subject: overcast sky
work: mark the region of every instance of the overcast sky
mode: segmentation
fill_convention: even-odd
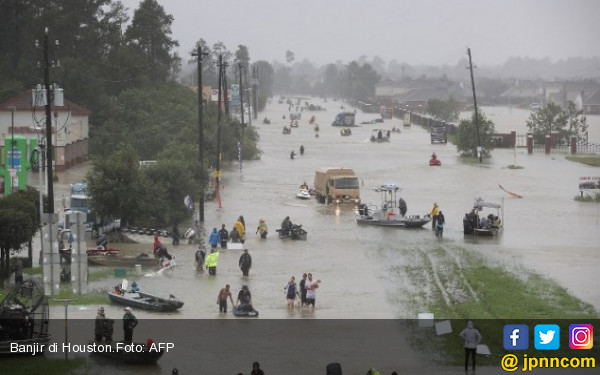
[[[184,60],[199,38],[205,39],[210,46],[222,40],[230,51],[235,51],[240,43],[248,46],[252,60],[285,61],[285,50],[292,50],[297,62],[306,59],[320,65],[340,60],[347,62],[358,59],[359,55],[379,56],[388,62],[393,59],[410,64],[453,65],[466,54],[466,47],[471,47],[474,63],[482,65],[501,64],[511,57],[549,58],[553,61],[570,57],[600,57],[600,1],[596,0],[212,0],[157,0],[174,19],[172,27],[173,37],[180,42],[179,52]],[[122,0],[132,13],[141,0]]]

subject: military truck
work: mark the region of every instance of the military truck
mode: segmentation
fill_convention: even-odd
[[[314,188],[317,200],[321,203],[328,204],[338,204],[347,203],[360,204],[360,190],[359,181],[352,169],[340,168],[324,168],[315,172]]]

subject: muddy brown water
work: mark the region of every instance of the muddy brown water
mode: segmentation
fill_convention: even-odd
[[[533,271],[555,280],[576,296],[600,309],[600,275],[597,271],[600,259],[600,205],[574,202],[579,176],[597,175],[597,169],[566,161],[563,155],[527,155],[525,150],[517,150],[517,164],[525,168],[516,170],[506,168],[515,161],[513,150],[494,150],[493,158],[481,164],[464,163],[451,145],[431,145],[427,131],[418,126],[404,127],[399,120],[353,128],[351,136],[344,137],[330,124],[340,109],[341,102],[312,99],[311,103],[324,106],[328,111],[302,113],[301,125],[285,136],[281,129],[289,122],[288,106],[274,100],[254,123],[260,135],[261,160],[243,162],[242,169],[236,161],[223,172],[222,208],[215,201],[206,203],[205,234],[224,223],[229,230],[239,215],[244,215],[248,232],[246,245],[254,260],[249,277],[243,277],[237,265],[241,250],[222,251],[216,277],[197,272],[193,262],[196,245],[173,246],[165,238],[169,251],[176,256],[178,268],[158,276],[144,269],[145,276],[128,276],[144,289],[164,295],[172,293],[186,301],[180,312],[167,315],[138,311],[137,318],[200,319],[234,319],[231,315],[220,317],[215,303],[218,290],[229,283],[235,294],[244,283],[249,286],[261,319],[371,319],[414,318],[419,309],[410,295],[429,286],[409,280],[402,268],[415,261],[415,253],[426,254],[432,262],[441,262],[428,250],[441,246],[458,265],[462,247],[479,254],[491,264],[502,266],[518,275]],[[362,202],[380,205],[380,196],[372,189],[382,184],[397,183],[403,190],[399,193],[408,203],[408,213],[422,215],[430,211],[434,202],[438,203],[446,218],[444,238],[435,238],[429,226],[415,230],[357,226],[352,208],[320,205],[314,200],[305,201],[294,198],[304,180],[312,187],[315,170],[323,167],[352,168],[360,178]],[[504,200],[504,235],[493,239],[465,238],[462,232],[462,218],[477,196],[499,204]],[[321,281],[315,311],[287,310],[283,288],[292,274],[298,282],[303,272],[310,272]],[[275,230],[287,215],[309,232],[307,241],[279,240]],[[56,188],[57,208],[68,183],[81,181],[89,165],[82,165],[60,174]],[[125,253],[151,252],[152,236],[135,236],[140,243],[118,245]],[[368,140],[374,127],[388,129],[401,126],[401,134],[392,133],[390,143],[372,143]],[[95,316],[95,307],[70,306],[69,313],[71,317],[88,318]],[[265,219],[269,227],[269,237],[263,241],[253,234],[260,218]],[[120,279],[113,277],[89,284],[91,289],[111,289]],[[118,318],[123,313],[120,307],[107,305],[107,315]],[[443,167],[428,167],[429,156],[435,151]],[[308,121],[314,114],[320,129],[318,139]],[[357,123],[379,117],[358,111]],[[304,145],[306,152],[292,161],[289,156],[292,149],[298,154],[299,145]],[[499,186],[523,195],[523,199],[510,198]],[[63,308],[52,310],[53,317],[62,317]],[[264,116],[272,120],[270,125],[261,124]]]

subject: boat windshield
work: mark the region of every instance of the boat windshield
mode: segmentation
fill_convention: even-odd
[[[334,183],[334,187],[338,189],[359,189],[359,182],[357,177],[342,177],[344,178],[339,178],[335,179]]]

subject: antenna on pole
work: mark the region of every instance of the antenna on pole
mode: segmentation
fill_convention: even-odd
[[[467,47],[467,52],[469,59],[469,64],[470,74],[472,86],[474,105],[475,125],[477,132],[477,145],[476,155],[479,159],[480,163],[482,162],[482,152],[480,132],[478,120],[478,112],[476,96],[474,80],[473,72],[473,68],[470,48]]]

